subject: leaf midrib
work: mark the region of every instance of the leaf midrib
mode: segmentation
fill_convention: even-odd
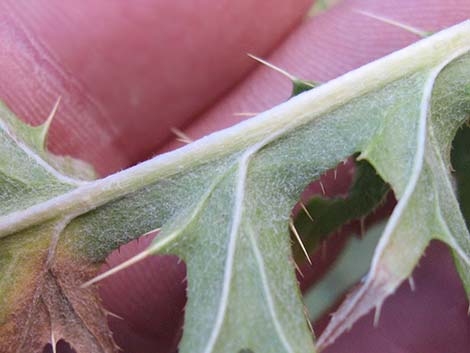
[[[133,192],[162,178],[170,176],[184,169],[195,165],[201,160],[210,160],[253,145],[270,135],[286,128],[295,128],[315,119],[322,114],[333,109],[343,103],[423,68],[431,67],[440,62],[446,61],[449,53],[467,47],[470,34],[470,19],[457,25],[418,42],[406,48],[364,66],[294,98],[251,119],[235,126],[210,135],[180,149],[160,156],[123,171],[93,182],[80,186],[69,192],[21,211],[17,211],[0,217],[0,238],[42,222],[68,214],[80,215],[118,198]],[[389,72],[384,78],[382,72]]]

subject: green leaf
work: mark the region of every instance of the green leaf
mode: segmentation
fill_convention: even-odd
[[[308,253],[313,252],[321,240],[345,224],[353,220],[365,217],[381,204],[390,189],[383,181],[370,164],[365,161],[358,161],[356,164],[354,181],[346,197],[339,197],[332,199],[328,199],[320,197],[313,197],[306,206],[302,204],[303,212],[297,214],[294,225],[292,229],[300,239],[293,245],[294,260],[297,264],[305,261],[305,259],[309,260]],[[290,79],[292,84],[292,92],[291,97],[295,96],[319,86],[320,83],[309,80],[300,79],[280,68],[260,58],[251,55],[249,56]]]
[[[19,232],[8,232],[0,238],[0,352],[39,352],[47,342],[53,343],[64,336],[78,351],[89,352],[111,352],[115,350],[115,346],[107,328],[105,315],[94,289],[80,289],[79,285],[85,280],[96,273],[97,266],[93,264],[77,262],[57,245],[60,235],[73,216],[65,215],[39,222]],[[87,184],[71,175],[65,175],[56,168],[64,168],[73,173],[73,165],[81,168],[80,175],[93,170],[85,164],[69,157],[55,156],[45,149],[48,128],[53,114],[43,125],[32,127],[21,122],[1,103],[0,108],[0,215],[7,219],[24,210],[30,210],[52,198],[62,195]]]
[[[77,298],[86,293],[93,297],[90,285],[106,275],[100,276],[77,289],[77,284],[89,278],[110,251],[133,238],[159,227],[160,233],[148,249],[115,269],[111,273],[153,254],[176,254],[186,261],[188,272],[188,300],[180,352],[237,352],[248,349],[254,352],[313,352],[314,348],[292,264],[288,226],[291,210],[308,184],[347,157],[359,152],[391,187],[399,200],[375,251],[370,271],[365,281],[341,307],[317,343],[317,349],[322,349],[369,310],[380,305],[412,271],[430,240],[436,238],[446,242],[455,250],[464,283],[469,264],[470,239],[454,193],[450,172],[449,151],[455,133],[470,112],[470,54],[470,22],[464,22],[384,58],[293,98],[255,118],[103,179],[74,185],[55,172],[39,157],[34,157],[15,143],[15,133],[3,131],[0,149],[9,153],[0,165],[8,196],[1,199],[0,231],[2,255],[0,292],[2,298],[0,336],[9,337],[8,343],[18,352],[36,342],[47,342],[46,329],[50,328],[56,338],[64,337],[80,352],[111,352],[113,348],[106,332],[95,318],[84,314]],[[18,186],[19,180],[25,185],[52,185],[52,193],[40,192],[31,200]],[[86,317],[87,332],[78,327],[74,338],[62,318]],[[27,334],[15,331],[13,322],[21,317],[30,318],[31,306],[36,310],[34,325],[26,325]],[[44,302],[55,314],[52,327],[41,314]],[[67,293],[57,300],[59,286]]]
[[[37,163],[42,164],[42,166],[50,171],[55,170],[55,178],[71,184],[80,184],[80,180],[91,180],[96,179],[97,175],[92,166],[80,160],[67,156],[58,156],[47,151],[47,139],[51,123],[59,106],[60,100],[58,100],[52,110],[49,116],[44,123],[38,126],[31,126],[24,123],[19,120],[0,102],[0,112],[2,115],[2,128],[5,132],[10,130],[10,136],[14,136],[14,140],[24,150],[32,151],[28,155],[34,155]],[[4,156],[13,157],[5,152]]]
[[[365,161],[356,162],[354,181],[346,197],[340,197],[332,199],[327,199],[320,197],[315,197],[308,201],[307,206],[302,205],[303,211],[297,214],[294,225],[292,229],[300,239],[293,245],[294,260],[297,264],[305,261],[305,259],[309,260],[308,253],[313,252],[319,242],[334,231],[350,221],[355,219],[364,218],[383,202],[389,188],[377,174],[371,165]],[[249,56],[291,80],[292,86],[291,98],[319,86],[321,84],[315,81],[300,79],[271,63],[250,54]]]
[[[343,225],[348,223],[353,220],[364,218],[384,202],[386,196],[390,189],[383,181],[370,164],[363,160],[356,163],[356,169],[353,183],[345,197],[338,197],[330,199],[316,196],[307,203],[305,212],[299,212],[295,220],[295,227],[300,235],[305,247],[310,252],[314,250],[323,239]],[[303,256],[298,246],[294,246],[294,256],[297,261],[301,260]]]
[[[470,224],[470,141],[470,128],[467,121],[463,128],[458,131],[453,142],[452,161],[452,165],[455,170],[454,174],[457,187],[459,201],[461,210],[466,222],[468,228]],[[464,287],[469,298],[470,296],[470,273],[466,267],[460,263],[458,254],[454,253],[454,257],[459,270],[460,275],[466,285]],[[470,87],[468,84],[466,94],[470,94]]]

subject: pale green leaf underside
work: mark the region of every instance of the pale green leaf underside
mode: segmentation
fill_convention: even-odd
[[[78,186],[66,185],[40,165],[25,159],[17,150],[1,157],[19,164],[12,170],[5,169],[8,163],[0,164],[9,179],[2,182],[12,196],[0,200],[0,237],[11,236],[31,226],[55,218],[73,218],[61,234],[59,242],[92,261],[100,261],[113,249],[132,238],[159,227],[162,231],[146,253],[175,253],[186,261],[188,268],[189,298],[185,313],[184,333],[180,347],[181,352],[222,353],[250,349],[254,352],[310,352],[314,350],[290,258],[291,254],[288,225],[291,210],[305,186],[325,171],[356,152],[371,163],[386,182],[390,184],[399,200],[376,250],[368,277],[365,282],[340,309],[318,343],[319,349],[331,342],[360,316],[381,303],[411,272],[430,240],[436,238],[446,241],[455,251],[463,279],[468,278],[470,239],[456,200],[449,171],[449,148],[456,129],[467,119],[470,109],[470,22],[465,22],[303,94],[251,120],[205,138],[179,150],[159,157],[104,179]],[[41,191],[33,201],[7,184],[10,179],[20,180],[28,185],[54,185],[50,200]],[[2,150],[15,150],[15,144],[5,136],[0,142]]]
[[[25,143],[23,138],[18,136],[16,140],[12,139],[8,131],[13,129],[13,125],[8,128],[6,124],[15,119],[12,113],[7,110],[5,106],[1,103],[0,110],[2,121],[2,129],[0,129],[0,144],[1,148],[0,159],[0,216],[15,211],[21,210],[35,204],[46,200],[54,196],[62,194],[72,189],[70,181],[57,175],[55,170],[49,166],[39,157],[39,153]],[[25,125],[18,124],[15,130],[21,130],[18,128]]]

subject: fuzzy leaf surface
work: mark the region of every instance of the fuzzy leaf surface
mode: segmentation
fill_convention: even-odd
[[[45,330],[33,331],[42,325],[68,340],[80,352],[110,352],[115,349],[100,320],[86,314],[83,296],[94,296],[91,289],[78,287],[96,272],[96,267],[110,251],[136,237],[159,227],[160,233],[146,251],[131,260],[129,264],[152,254],[176,254],[186,262],[188,270],[188,300],[180,352],[223,353],[248,349],[254,352],[299,353],[314,351],[314,343],[306,319],[291,260],[292,255],[288,227],[291,210],[308,184],[349,156],[359,152],[392,188],[399,201],[378,244],[367,279],[340,308],[317,343],[320,350],[371,309],[380,305],[412,271],[430,240],[436,238],[447,242],[454,250],[462,279],[468,289],[470,238],[458,205],[450,173],[450,148],[453,137],[470,112],[470,22],[464,22],[298,96],[250,120],[101,180],[80,183],[70,182],[50,166],[40,154],[34,157],[24,150],[19,129],[2,129],[1,186],[5,191],[0,200],[0,269],[1,277],[0,336],[8,338],[18,352],[47,340]],[[30,310],[39,310],[26,335],[15,328],[17,318],[31,322]]]
[[[0,238],[0,352],[40,352],[46,343],[55,344],[60,338],[64,338],[75,346],[77,352],[113,352],[115,347],[106,324],[105,313],[93,289],[80,290],[79,285],[90,276],[96,273],[97,268],[95,264],[77,261],[58,245],[58,241],[64,229],[73,217],[64,214]],[[6,217],[34,206],[87,184],[80,179],[85,175],[89,176],[93,175],[92,168],[82,162],[69,157],[56,156],[45,150],[48,123],[35,127],[28,126],[17,119],[4,105],[0,105],[1,126],[0,133],[0,215]],[[74,174],[79,169],[79,175]]]

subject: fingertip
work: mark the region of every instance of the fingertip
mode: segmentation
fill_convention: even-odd
[[[403,29],[366,16],[356,10],[363,10],[401,22],[426,31],[437,31],[465,20],[470,10],[470,3],[465,0],[454,1],[452,5],[438,0],[421,0],[417,1],[399,0],[392,2],[356,0],[341,2],[327,12],[306,21],[294,31],[288,37],[267,59],[274,64],[296,76],[303,79],[325,82],[406,46],[420,39],[417,35]],[[230,94],[222,98],[209,110],[187,125],[184,131],[191,139],[196,139],[214,131],[231,126],[250,117],[236,114],[240,112],[261,112],[285,101],[291,93],[291,85],[289,80],[270,69],[261,65],[233,90]],[[173,141],[161,150],[167,151],[182,145]]]
[[[0,38],[3,50],[0,54],[0,69],[3,73],[0,82],[0,95],[21,118],[33,123],[40,123],[46,118],[58,96],[63,97],[60,109],[51,129],[50,148],[58,153],[69,154],[93,163],[101,174],[107,174],[139,161],[170,137],[170,127],[179,127],[209,105],[249,71],[253,65],[244,55],[248,51],[264,55],[296,25],[308,8],[312,0],[290,1],[277,0],[271,1],[247,0],[224,2],[209,0],[184,3],[159,0],[139,0],[132,3],[119,1],[98,2],[90,0],[71,3],[58,0],[22,1],[7,0],[0,3]]]

